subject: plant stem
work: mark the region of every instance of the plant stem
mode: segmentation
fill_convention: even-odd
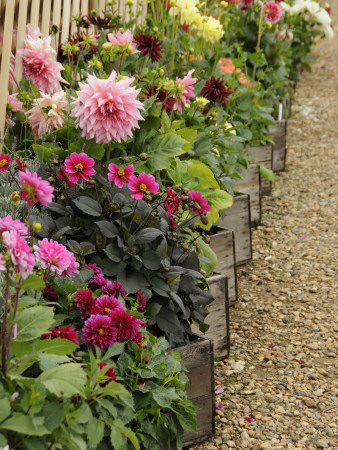
[[[259,23],[258,35],[256,49],[256,54],[258,53],[260,49],[260,46],[263,28],[263,7],[261,7],[261,9]],[[255,80],[257,65],[257,55],[256,55],[256,59],[254,64],[252,76],[252,84],[254,84]]]
[[[7,268],[6,277],[5,303],[4,313],[3,320],[0,337],[0,343],[2,343],[2,370],[4,377],[5,379],[7,375],[7,366],[5,338],[6,334],[7,318],[9,306],[10,298],[10,294],[9,273],[9,268]]]

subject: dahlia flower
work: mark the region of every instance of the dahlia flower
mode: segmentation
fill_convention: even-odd
[[[224,58],[220,58],[218,62],[218,64],[221,64],[221,69],[222,73],[232,73],[236,71],[236,68],[234,64],[231,59]]]
[[[47,285],[42,291],[42,298],[48,302],[56,302],[58,298],[58,296],[52,285]]]
[[[181,204],[182,200],[181,196],[178,196],[174,190],[170,187],[169,186],[167,193],[166,201],[164,205],[167,211],[172,214],[178,212],[180,204]]]
[[[182,114],[182,104],[185,106],[190,104],[190,99],[195,97],[194,91],[192,86],[195,84],[198,79],[191,76],[194,70],[195,69],[191,69],[188,73],[183,79],[176,78],[176,82],[178,86],[178,92],[174,96],[176,100],[173,110],[178,110]]]
[[[116,340],[119,342],[123,342],[129,339],[132,339],[134,327],[133,329],[133,319],[135,319],[131,314],[122,309],[116,309],[111,312],[110,316],[112,325],[116,330]]]
[[[84,266],[90,268],[92,271],[93,269],[94,275],[102,275],[103,277],[103,273],[101,268],[94,263],[87,263],[89,264],[84,264]]]
[[[162,42],[156,37],[149,35],[151,34],[145,34],[139,33],[133,37],[137,48],[143,57],[148,55],[153,63],[159,61],[162,57],[161,53],[163,50]]]
[[[74,275],[79,273],[79,271],[77,270],[79,266],[79,263],[77,262],[75,257],[73,253],[70,253],[70,262],[69,264],[64,270],[60,276],[61,279],[65,279],[67,277],[73,277]]]
[[[112,282],[108,280],[105,279],[101,287],[103,293],[107,295],[110,295],[118,299],[120,295],[123,299],[126,295],[126,292],[122,284],[116,281]]]
[[[144,109],[142,105],[136,98],[140,90],[130,86],[134,80],[134,77],[116,82],[117,73],[113,70],[108,79],[99,79],[94,75],[89,75],[86,84],[79,83],[80,89],[77,93],[79,97],[73,101],[74,108],[70,115],[76,118],[76,122],[82,130],[82,136],[88,139],[94,138],[97,143],[108,143],[113,140],[119,142],[126,140],[128,136],[132,138],[132,129],[139,128],[138,121],[143,119],[139,111]]]
[[[11,259],[16,271],[21,273],[20,274],[23,279],[27,278],[28,275],[32,273],[35,263],[35,259],[33,254],[24,237],[21,236],[18,231],[14,230],[9,231],[3,231],[2,236],[3,243],[7,248],[9,252]]]
[[[255,0],[240,0],[239,3],[239,7],[241,10],[245,10],[249,8],[249,7],[253,5],[254,1]]]
[[[57,177],[62,181],[65,181],[68,187],[74,187],[75,185],[75,183],[71,182],[69,179],[69,175],[66,170],[65,166],[62,165],[60,168],[60,172],[57,173]]]
[[[28,230],[26,225],[19,220],[18,219],[14,219],[9,215],[3,218],[0,218],[0,237],[2,232],[7,231],[13,231],[11,230],[17,231],[19,235],[25,236],[28,234]]]
[[[117,337],[117,330],[112,325],[112,320],[109,316],[105,315],[96,314],[90,316],[90,318],[86,320],[85,325],[83,329],[83,333],[82,340],[86,343],[89,348],[93,348],[97,346],[102,350],[112,345],[116,341]]]
[[[61,71],[63,70],[63,66],[58,62],[54,61],[52,55],[56,53],[51,46],[51,36],[42,39],[34,35],[26,34],[24,41],[24,48],[19,50],[17,52],[23,59],[24,74],[25,78],[31,79],[39,91],[50,94],[61,90],[60,82],[68,84],[61,76]]]
[[[58,327],[51,329],[49,333],[42,334],[41,336],[41,340],[51,339],[52,340],[58,338],[66,339],[76,344],[79,344],[78,338],[78,334],[77,330],[70,325],[68,325],[64,327]]]
[[[64,112],[69,109],[66,93],[62,90],[50,95],[40,92],[40,98],[34,100],[32,108],[27,113],[29,122],[35,136],[41,136],[44,134],[60,128],[64,126]]]
[[[17,98],[18,93],[15,93],[7,96],[7,112],[16,112],[18,111],[25,112],[23,105],[23,103],[19,100]]]
[[[134,166],[133,165],[129,165],[124,168],[121,168],[115,164],[111,163],[108,167],[109,172],[108,175],[108,180],[114,182],[117,187],[122,188],[125,182],[129,181],[130,176],[132,175],[134,170]]]
[[[147,98],[153,97],[155,95],[157,96],[154,102],[158,102],[163,104],[163,108],[168,112],[173,110],[175,104],[175,100],[172,96],[172,94],[162,89],[157,88],[157,87],[152,84],[152,85],[147,86],[146,90],[142,91],[143,95],[144,93]]]
[[[199,191],[190,191],[188,195],[190,199],[192,202],[189,207],[192,212],[199,215],[204,214],[209,211],[210,211],[211,208],[209,204],[207,199],[203,197],[201,192]]]
[[[212,17],[202,17],[200,25],[196,28],[197,36],[203,38],[208,42],[212,44],[218,43],[224,34],[222,25],[219,20]]]
[[[27,166],[24,161],[19,159],[20,158],[16,158],[15,161],[18,167],[18,170],[21,171],[22,171],[27,168]]]
[[[79,153],[73,152],[70,156],[66,158],[64,162],[66,169],[66,171],[69,175],[69,182],[75,183],[81,179],[88,181],[89,179],[88,177],[95,174],[93,167],[95,163],[94,159],[89,157],[84,153]]]
[[[42,34],[39,27],[34,28],[29,24],[27,24],[26,31],[26,37],[29,36],[33,38],[33,39],[37,39],[41,37],[42,35]]]
[[[199,13],[198,9],[196,5],[196,0],[175,0],[169,11],[169,15],[173,16],[180,15],[180,21],[181,25],[187,24],[190,25],[195,17]]]
[[[3,153],[1,153],[0,156],[0,172],[4,172],[8,170],[10,163],[13,162],[13,161],[10,156]]]
[[[216,78],[213,76],[208,80],[206,81],[204,86],[200,94],[208,99],[213,103],[220,102],[218,103],[227,105],[227,99],[232,92],[231,88],[220,78]]]
[[[271,2],[269,2],[263,5],[264,20],[268,22],[275,23],[281,20],[284,15],[284,11],[282,7],[281,7],[279,3]]]
[[[95,304],[96,313],[99,314],[106,315],[106,314],[110,315],[111,312],[117,309],[124,309],[124,308],[121,302],[116,298],[108,295],[103,295],[105,296],[99,297],[96,301],[96,306]]]
[[[107,363],[103,362],[102,363],[98,363],[98,366],[100,370],[101,370],[106,367],[107,367],[107,369],[104,374],[103,377],[103,381],[101,382],[99,382],[100,387],[104,387],[110,383],[111,382],[116,380],[116,374],[112,367],[107,365]]]
[[[177,227],[177,223],[178,224],[176,220],[172,217],[172,215],[168,213],[169,225],[170,232],[171,231],[175,231]]]
[[[98,272],[98,274],[94,274],[94,275],[90,281],[89,284],[89,288],[95,290],[100,288],[101,290],[102,288],[102,286],[110,280],[108,280],[105,279],[103,273],[99,274]]]
[[[39,246],[34,245],[35,254],[37,263],[39,264],[41,269],[48,269],[54,275],[62,276],[64,272],[68,269],[72,261],[72,254],[64,245],[52,240],[47,241],[49,239],[45,238],[41,241],[39,241]]]
[[[143,295],[139,290],[136,295],[136,299],[138,303],[138,306],[137,311],[140,312],[144,311],[145,307],[146,309],[147,298],[144,293]]]
[[[129,54],[139,53],[138,52],[137,48],[136,50],[136,45],[133,41],[133,35],[130,30],[125,31],[127,32],[122,33],[119,31],[117,31],[116,35],[109,33],[107,36],[109,42],[113,44],[113,47],[118,48],[125,51]]]
[[[6,262],[3,258],[3,255],[0,254],[0,271],[4,271],[5,270],[5,266]]]
[[[54,187],[50,186],[49,182],[44,180],[35,173],[30,173],[27,169],[24,171],[20,171],[17,179],[22,186],[22,198],[30,205],[34,204],[39,202],[45,206],[52,202]]]
[[[134,175],[130,176],[128,187],[132,192],[131,197],[135,199],[142,199],[145,192],[149,192],[154,193],[158,192],[159,188],[159,184],[155,180],[154,175],[148,175],[142,171],[138,178]]]
[[[93,296],[93,294],[91,290],[84,289],[82,290],[77,290],[77,291],[74,295],[76,304],[80,311],[81,317],[81,319],[85,319],[92,315],[92,314],[96,314],[96,300]]]

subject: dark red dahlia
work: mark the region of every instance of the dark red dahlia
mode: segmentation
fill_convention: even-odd
[[[105,296],[99,297],[96,301],[96,306],[95,306],[97,313],[104,315],[110,315],[111,312],[117,309],[124,309],[122,304],[117,298],[107,295],[103,295]]]
[[[116,342],[117,332],[116,328],[112,326],[112,321],[109,316],[105,315],[95,314],[97,315],[91,315],[89,319],[86,320],[85,325],[83,329],[83,334],[82,339],[87,345],[90,348],[97,346],[102,350],[110,346],[115,342]]]
[[[63,164],[60,168],[60,172],[57,174],[58,178],[62,181],[65,181],[68,187],[74,187],[75,185],[76,184],[70,181],[69,180],[69,175],[66,171],[65,165],[64,167]]]
[[[84,289],[85,290],[79,290],[75,293],[74,297],[81,314],[81,319],[85,319],[89,317],[91,314],[95,314],[96,310],[96,300],[93,296],[92,290],[88,290]]]
[[[220,78],[216,78],[213,76],[208,80],[207,80],[203,88],[200,93],[200,95],[207,98],[211,102],[215,104],[218,100],[220,104],[227,104],[228,100],[226,99],[231,95],[232,91],[225,81]]]
[[[139,33],[135,35],[133,40],[136,44],[137,50],[139,50],[142,56],[146,56],[148,55],[153,63],[159,61],[162,57],[161,53],[163,50],[162,42],[156,37],[149,35],[151,34],[145,34]]]
[[[169,221],[169,225],[170,231],[175,231],[175,230],[177,227],[177,222],[172,216],[169,212],[168,214]]]
[[[56,292],[52,286],[53,285],[49,285],[45,287],[42,292],[42,298],[47,301],[50,302],[56,302],[58,297]]]
[[[159,89],[155,86],[153,85],[149,85],[145,91],[141,92],[148,98],[152,97],[157,94],[156,102],[160,102],[162,103],[164,108],[167,112],[172,111],[176,101],[172,96],[171,94],[161,89]]]
[[[23,160],[22,161],[18,158],[16,159],[15,160],[16,163],[18,167],[19,172],[20,171],[24,171],[25,168],[27,168],[27,166]]]
[[[144,311],[145,307],[146,309],[147,298],[144,294],[139,291],[138,290],[136,297],[137,303],[138,301],[138,306],[137,311],[140,312]]]
[[[116,331],[117,334],[116,339],[119,342],[123,342],[127,340],[132,338],[133,332],[133,325],[134,325],[133,321],[134,317],[129,314],[129,313],[122,309],[117,309],[112,311],[110,316],[112,323],[112,325]]]
[[[85,21],[90,24],[93,25],[97,26],[98,29],[111,29],[116,27],[117,26],[112,24],[112,19],[109,17],[103,17],[103,18],[96,14],[90,14],[88,15],[83,17],[82,20]]]
[[[113,368],[114,367],[108,366],[109,367],[105,373],[104,374],[104,378],[107,381],[101,382],[98,384],[102,387],[104,387],[107,385],[111,382],[116,380],[116,373]],[[107,363],[103,362],[104,363],[98,363],[98,367],[100,368],[101,371],[104,367],[107,367]]]
[[[69,340],[74,343],[78,345],[78,334],[77,330],[72,327],[71,325],[66,325],[68,326],[54,328],[50,330],[50,333],[46,333],[41,336],[42,341],[43,340],[48,339],[52,339],[61,338]]]
[[[124,288],[120,282],[114,281],[113,283],[109,280],[105,280],[104,284],[101,287],[103,293],[117,298],[121,295],[122,298],[125,298],[126,294],[126,292]]]
[[[172,214],[178,212],[180,204],[181,204],[182,200],[182,196],[178,196],[175,191],[171,188],[169,186],[167,193],[167,197],[166,201],[164,205],[167,211]]]

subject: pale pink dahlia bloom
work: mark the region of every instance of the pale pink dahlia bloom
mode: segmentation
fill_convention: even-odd
[[[95,163],[94,159],[89,157],[84,153],[79,153],[74,152],[68,157],[66,159],[64,163],[66,168],[66,172],[70,175],[68,178],[70,182],[75,183],[81,179],[88,181],[89,179],[88,177],[95,174],[93,167]]]
[[[25,224],[21,222],[21,221],[17,219],[13,219],[10,215],[7,216],[3,218],[0,218],[0,234],[5,231],[10,231],[14,230],[18,232],[20,235],[25,236],[28,234],[28,230]]]
[[[190,104],[190,99],[195,97],[194,91],[192,86],[195,84],[198,79],[191,76],[194,70],[195,69],[191,69],[188,73],[183,79],[176,78],[176,82],[178,86],[178,91],[175,95],[176,100],[174,105],[173,110],[178,110],[182,114],[182,105],[186,106],[186,105]]]
[[[138,53],[138,51],[136,48],[136,43],[133,42],[133,35],[130,31],[130,30],[125,31],[127,32],[121,33],[119,30],[115,35],[111,33],[108,34],[108,40],[112,43],[114,47],[118,47],[122,49],[128,49],[130,54]]]
[[[6,263],[4,259],[3,260],[3,255],[0,254],[0,271],[6,270],[5,269],[5,263]]]
[[[108,79],[99,79],[94,75],[89,75],[86,84],[79,83],[80,89],[77,93],[79,97],[72,103],[76,106],[71,113],[72,117],[76,117],[76,122],[82,130],[82,137],[89,139],[94,138],[97,143],[108,143],[113,140],[119,142],[127,139],[127,136],[132,137],[132,129],[139,128],[138,121],[143,119],[139,111],[144,109],[142,103],[135,99],[141,90],[130,86],[134,79],[115,81],[117,74],[113,70]]]
[[[26,36],[24,37],[30,36],[34,39],[37,39],[41,37],[42,35],[42,34],[39,27],[34,28],[29,24],[27,24],[26,31]]]
[[[49,183],[49,182],[44,180],[35,173],[30,173],[27,169],[24,171],[20,171],[17,180],[21,183],[22,187],[22,198],[30,205],[40,202],[45,206],[52,202],[54,189]]]
[[[111,163],[108,167],[109,172],[108,175],[108,180],[114,182],[117,187],[122,188],[125,182],[129,181],[130,176],[132,175],[134,170],[134,166],[133,165],[129,165],[124,168],[122,168],[113,163]]]
[[[64,279],[66,275],[71,276],[66,273],[70,266],[74,264],[75,257],[64,245],[52,240],[48,241],[45,237],[42,241],[39,241],[39,246],[34,245],[34,251],[37,263],[41,269],[49,269],[51,274],[56,275]],[[69,273],[73,273],[72,269]],[[79,264],[77,263],[77,268]]]
[[[264,20],[272,23],[276,23],[282,19],[284,15],[284,11],[282,7],[279,3],[271,2],[267,2],[263,7],[264,16]]]
[[[60,82],[68,84],[61,76],[61,72],[63,68],[62,64],[53,60],[52,56],[55,52],[51,46],[51,36],[44,38],[37,38],[34,30],[32,34],[26,34],[24,41],[24,48],[17,52],[23,59],[24,74],[25,78],[31,79],[39,91],[50,94],[61,90]]]
[[[24,237],[22,237],[16,230],[9,231],[3,231],[2,236],[3,243],[7,248],[9,252],[12,262],[15,267],[15,271],[20,273],[21,276],[24,280],[31,273],[35,264],[35,258],[30,249]]]
[[[20,112],[25,112],[23,105],[23,103],[19,100],[17,98],[18,93],[15,93],[7,96],[7,111],[13,112],[22,111]]]
[[[143,195],[147,192],[156,193],[159,189],[159,184],[155,180],[154,176],[143,172],[137,178],[134,174],[129,178],[129,182],[128,187],[132,192],[131,197],[138,200],[143,198]]]
[[[62,91],[57,92],[52,95],[45,94],[40,91],[40,98],[34,100],[32,108],[28,112],[28,119],[35,136],[41,136],[44,134],[60,128],[64,126],[64,112],[69,109],[66,93]]]

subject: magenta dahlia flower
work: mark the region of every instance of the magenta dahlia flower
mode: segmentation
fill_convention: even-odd
[[[69,175],[66,170],[65,166],[62,165],[60,168],[60,172],[56,174],[61,181],[65,181],[68,187],[74,187],[75,185],[75,183],[71,182],[69,179]]]
[[[84,264],[84,266],[89,268],[93,270],[95,276],[96,275],[102,275],[103,277],[103,273],[101,268],[94,263],[87,263],[89,264]]]
[[[49,183],[49,182],[44,180],[35,173],[31,173],[27,170],[19,172],[19,176],[17,179],[22,185],[22,198],[30,205],[34,204],[39,202],[45,206],[52,202],[54,189]]]
[[[108,167],[109,171],[108,176],[108,180],[114,182],[117,187],[122,188],[125,182],[129,181],[130,177],[133,173],[134,169],[134,165],[129,165],[124,168],[121,168],[115,164],[111,163]]]
[[[106,285],[108,281],[111,283],[110,280],[106,280],[102,272],[97,274],[94,274],[94,275],[90,281],[89,284],[89,288],[95,290],[101,288]]]
[[[14,93],[16,94],[8,94],[7,99],[7,112],[19,112],[17,111],[25,112],[25,110],[23,106],[23,103],[19,100],[17,98],[18,93]]]
[[[194,91],[192,86],[195,84],[198,79],[191,76],[191,75],[195,69],[191,69],[188,73],[183,79],[176,78],[176,82],[178,86],[178,92],[174,96],[176,100],[173,109],[178,111],[182,114],[182,105],[186,106],[186,105],[190,104],[190,99],[195,97]]]
[[[154,176],[146,173],[142,172],[138,178],[134,175],[130,176],[128,187],[132,192],[131,197],[137,199],[142,199],[145,192],[149,192],[154,193],[158,192],[159,188],[159,184],[155,180]]]
[[[95,306],[97,314],[108,315],[113,311],[117,309],[124,309],[124,308],[121,302],[116,298],[108,295],[106,295],[99,297],[96,301],[96,306]]]
[[[131,339],[136,343],[140,341],[143,337],[142,333],[138,330],[140,330],[140,328],[144,328],[147,326],[145,322],[144,321],[133,316],[131,316],[132,318],[132,326]]]
[[[199,191],[193,191],[193,190],[188,193],[189,197],[192,202],[189,206],[189,209],[196,214],[200,215],[205,213],[211,210],[211,208],[209,204],[207,199],[203,197],[201,192]]]
[[[14,219],[9,215],[3,218],[0,218],[0,236],[3,231],[9,231],[13,230],[17,231],[20,235],[25,236],[28,234],[28,230],[26,225],[19,220],[18,219]]]
[[[283,18],[284,14],[284,11],[282,7],[279,3],[271,2],[269,2],[264,5],[263,6],[264,20],[268,22],[275,23],[279,21]]]
[[[182,196],[178,196],[175,191],[171,188],[169,186],[167,193],[167,197],[166,201],[164,205],[167,211],[172,214],[177,213],[179,209],[179,207],[182,201]]]
[[[126,293],[126,292],[122,284],[116,281],[112,282],[109,280],[105,279],[102,285],[101,286],[102,292],[107,295],[110,295],[116,298],[120,298],[118,297],[120,296],[125,299]]]
[[[127,340],[132,338],[134,328],[133,327],[133,321],[134,317],[129,313],[122,309],[116,309],[111,312],[110,316],[112,325],[116,330],[116,340],[119,342],[123,342]]]
[[[64,327],[58,327],[51,329],[49,333],[42,334],[41,339],[42,340],[50,339],[52,340],[58,338],[66,339],[76,344],[79,344],[78,338],[78,334],[77,330],[70,325],[68,325]]]
[[[70,156],[66,158],[64,162],[66,169],[66,171],[69,175],[69,182],[75,183],[81,179],[88,181],[89,179],[88,177],[95,174],[93,167],[95,163],[94,159],[89,157],[84,153],[79,153],[73,152]]]
[[[24,237],[21,236],[18,231],[14,230],[9,231],[3,231],[2,236],[3,243],[9,251],[10,256],[12,262],[15,267],[15,271],[20,273],[21,277],[24,279],[32,273],[35,263],[35,258],[30,249]]]
[[[141,90],[130,86],[133,82],[135,78],[130,78],[126,80],[115,81],[117,74],[113,70],[108,79],[99,79],[94,75],[89,75],[86,84],[79,83],[80,89],[77,93],[79,97],[73,101],[74,108],[71,113],[72,117],[76,117],[76,122],[82,131],[82,136],[88,139],[94,138],[97,143],[108,143],[113,140],[118,142],[125,141],[128,136],[132,138],[132,129],[139,128],[138,121],[143,119],[139,111],[144,109],[143,105],[136,98]]]
[[[64,245],[52,240],[47,241],[49,239],[45,238],[41,241],[39,241],[39,246],[34,245],[36,260],[39,265],[41,269],[48,269],[54,275],[62,276],[64,272],[68,269],[72,261],[71,256],[75,257]]]
[[[4,259],[3,260],[3,255],[0,254],[0,271],[4,271],[5,269],[5,265],[6,263]]]
[[[143,295],[139,290],[136,295],[136,299],[138,303],[138,306],[137,311],[140,312],[144,311],[146,307],[147,299],[147,298],[144,293]]]
[[[101,371],[103,368],[107,367],[107,369],[104,374],[104,378],[106,381],[99,382],[99,384],[101,387],[105,387],[107,385],[111,382],[116,380],[116,374],[112,367],[107,365],[107,363],[103,362],[102,363],[98,363],[98,366]]]
[[[92,314],[96,314],[96,298],[93,297],[93,294],[91,290],[84,289],[82,290],[77,290],[77,291],[74,295],[76,304],[80,311],[81,317],[81,319],[85,319],[92,315]]]
[[[85,325],[83,329],[83,333],[82,340],[86,343],[89,348],[93,348],[97,346],[102,350],[112,345],[117,339],[117,332],[116,328],[112,326],[112,319],[107,315],[94,314],[90,316],[90,318],[86,320]]]
[[[0,172],[4,172],[8,170],[9,166],[13,160],[10,156],[3,153],[1,153],[0,156]]]

